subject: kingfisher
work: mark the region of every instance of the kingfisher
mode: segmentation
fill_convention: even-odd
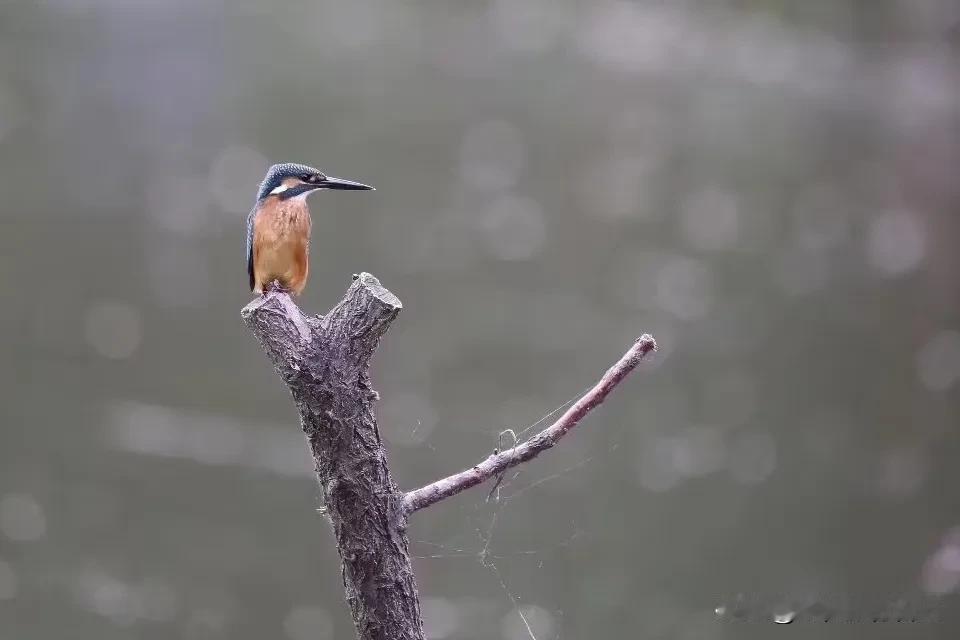
[[[246,254],[250,288],[253,292],[264,294],[275,281],[282,290],[300,295],[306,284],[309,268],[308,258],[311,229],[311,218],[306,199],[314,191],[326,189],[349,190],[375,190],[370,186],[350,180],[329,176],[317,169],[303,164],[285,163],[271,166],[260,186],[254,206],[247,219]]]

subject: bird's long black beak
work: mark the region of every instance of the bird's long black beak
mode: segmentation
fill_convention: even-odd
[[[340,190],[375,190],[373,187],[357,182],[341,178],[330,176],[326,176],[319,185],[322,188]]]

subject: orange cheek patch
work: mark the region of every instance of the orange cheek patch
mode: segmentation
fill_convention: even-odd
[[[291,188],[302,183],[299,179],[292,177],[287,177],[282,180],[280,185],[272,190],[269,195],[279,195]]]

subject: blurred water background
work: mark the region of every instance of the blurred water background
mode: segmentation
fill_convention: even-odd
[[[558,448],[506,478],[497,503],[479,488],[415,516],[410,531],[430,638],[767,638],[774,618],[816,604],[865,616],[929,607],[942,621],[922,628],[923,637],[956,638],[960,576],[960,90],[960,5],[950,0],[836,0],[391,2],[38,0],[0,5],[0,556],[0,639],[351,638],[336,553],[289,396],[238,317],[247,302],[243,225],[260,179],[271,162],[298,161],[377,186],[376,193],[315,195],[311,282],[300,304],[316,314],[336,303],[356,271],[374,272],[406,305],[374,360],[379,413],[396,480],[407,489],[468,465],[493,450],[500,430],[526,428],[591,383],[642,331],[654,333],[662,350]],[[889,637],[902,627],[816,627],[832,637]],[[766,624],[726,624],[737,611],[759,615]]]

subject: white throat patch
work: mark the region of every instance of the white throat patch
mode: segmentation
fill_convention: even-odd
[[[291,186],[285,184],[281,184],[275,188],[270,192],[270,195],[278,195],[283,193],[289,190]],[[293,200],[304,200],[311,194],[319,189],[310,189],[297,195],[292,198],[287,198]]]

